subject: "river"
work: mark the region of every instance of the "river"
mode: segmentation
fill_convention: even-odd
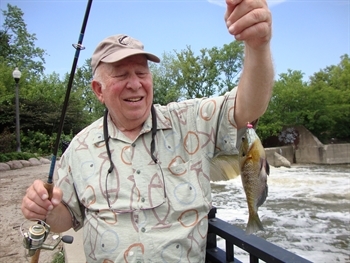
[[[256,233],[256,235],[263,238],[272,243],[299,255],[313,262],[323,263],[335,262],[350,263],[350,165],[341,166],[299,165],[291,168],[272,168],[268,179],[269,193],[266,201],[259,209],[259,215],[265,229]],[[217,217],[230,223],[245,229],[248,217],[248,210],[240,176],[229,181],[212,183],[213,205],[217,207]],[[235,247],[235,256],[243,262],[249,262],[248,256],[246,252]],[[218,246],[224,249],[224,241],[219,239]]]

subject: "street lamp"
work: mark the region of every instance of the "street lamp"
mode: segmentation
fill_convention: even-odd
[[[16,142],[17,152],[21,152],[20,139],[20,129],[19,110],[19,81],[21,76],[21,72],[19,71],[17,67],[16,67],[12,74],[13,77],[16,83]]]

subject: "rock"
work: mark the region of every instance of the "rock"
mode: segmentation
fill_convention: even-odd
[[[279,167],[283,166],[289,168],[291,167],[291,165],[289,161],[284,157],[276,152],[274,154],[274,165],[275,167]]]
[[[23,164],[18,160],[13,160],[6,163],[9,165],[11,169],[18,169],[23,168]]]
[[[49,159],[41,157],[39,160],[42,164],[50,164],[51,162]]]
[[[7,171],[11,169],[11,167],[6,163],[0,163],[0,171]]]
[[[31,166],[31,163],[29,161],[25,160],[20,160],[21,164],[22,162],[23,167],[27,167]]]
[[[28,161],[30,162],[32,166],[36,166],[41,165],[41,162],[36,158],[30,158]]]

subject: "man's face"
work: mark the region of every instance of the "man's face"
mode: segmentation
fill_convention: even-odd
[[[114,122],[118,128],[133,129],[143,124],[148,117],[153,100],[153,90],[152,75],[148,67],[148,63],[147,58],[143,55],[134,55],[117,62],[109,64],[101,65],[102,69],[101,74],[102,85],[100,92],[96,92],[94,85],[100,84],[94,80],[93,87],[95,93],[101,102],[108,108]]]

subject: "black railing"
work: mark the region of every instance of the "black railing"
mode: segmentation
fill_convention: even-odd
[[[276,262],[283,263],[281,262],[290,263],[310,263],[311,261],[305,259],[265,240],[254,235],[248,235],[241,229],[222,220],[215,217],[216,212],[216,208],[213,208],[208,215],[209,219],[209,225],[207,241],[206,260],[207,263],[222,263],[227,262],[242,263],[239,259],[235,258],[234,251],[234,245],[249,253],[250,263],[258,263],[260,259],[265,262],[272,263]],[[225,251],[217,247],[217,237],[219,236],[225,240]]]

